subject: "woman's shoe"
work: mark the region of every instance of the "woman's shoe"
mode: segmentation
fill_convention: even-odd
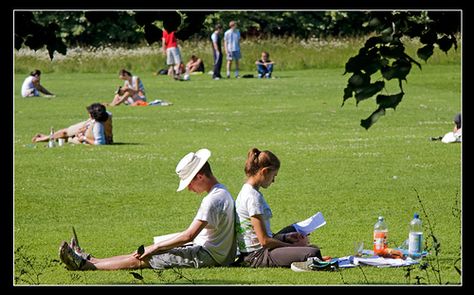
[[[81,270],[84,265],[85,265],[86,261],[87,260],[80,256],[68,245],[66,241],[63,241],[60,246],[59,251],[59,256],[61,261],[65,264],[67,269],[70,270]]]

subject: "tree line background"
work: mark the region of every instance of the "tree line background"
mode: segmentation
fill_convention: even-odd
[[[193,38],[200,39],[208,39],[216,24],[221,23],[226,29],[230,20],[237,20],[243,38],[260,38],[284,36],[290,36],[303,39],[314,37],[321,38],[332,36],[345,37],[360,36],[375,30],[370,26],[371,12],[354,11],[220,11],[73,11],[22,11],[15,14],[15,45],[16,49],[26,46],[36,50],[46,46],[51,55],[56,51],[65,54],[67,47],[86,46],[91,46],[95,47],[115,45],[127,45],[132,46],[146,43],[150,45],[156,42],[161,42],[162,28],[178,29],[178,37],[182,40]]]

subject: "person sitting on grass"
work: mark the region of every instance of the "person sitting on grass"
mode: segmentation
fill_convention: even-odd
[[[291,267],[292,262],[300,262],[307,261],[308,258],[316,257],[322,260],[327,260],[331,257],[322,257],[320,250],[317,246],[310,245],[307,237],[297,232],[292,226],[284,228],[275,234],[271,231],[270,222],[272,212],[268,204],[260,191],[260,188],[267,188],[274,182],[280,167],[280,160],[269,150],[261,151],[256,148],[249,150],[244,170],[247,178],[236,199],[236,210],[240,225],[237,236],[238,246],[240,253],[239,261],[241,266],[260,267]]]
[[[97,103],[93,103],[86,108],[89,115],[89,119],[70,126],[55,132],[52,139],[65,138],[68,142],[77,144],[82,143],[94,145],[113,144],[112,119],[112,113],[108,112],[103,104]],[[45,142],[50,140],[50,135],[39,133],[32,138],[32,143]]]
[[[54,95],[54,94],[46,89],[45,87],[41,85],[40,81],[41,77],[41,71],[37,69],[33,71],[32,71],[29,76],[25,79],[22,85],[21,91],[22,97],[29,97],[40,96],[40,92],[44,94],[49,97],[55,96]]]
[[[220,184],[212,172],[208,159],[212,153],[207,149],[201,149],[196,152],[189,153],[182,158],[177,165],[176,172],[180,179],[178,191],[186,189],[197,194],[208,193],[203,199],[197,213],[188,228],[170,238],[143,248],[139,247],[143,252],[138,250],[133,253],[105,258],[97,258],[83,251],[78,244],[74,236],[70,245],[64,241],[60,244],[59,255],[61,260],[69,270],[110,270],[147,268],[160,269],[185,267],[190,268],[197,268],[229,265],[235,261],[237,247],[235,233],[235,216],[234,199],[224,185]],[[191,241],[193,245],[185,245]]]
[[[447,133],[443,136],[435,137],[431,137],[431,140],[440,140],[444,143],[457,143],[462,142],[462,130],[461,117],[461,113],[457,113],[454,117],[453,120],[454,126],[452,131]]]
[[[186,65],[186,74],[189,74],[195,72],[204,72],[204,64],[201,58],[197,57],[196,55],[192,55],[191,58]]]
[[[141,80],[138,76],[134,76],[128,71],[122,68],[119,72],[119,79],[124,80],[124,85],[117,88],[116,94],[112,102],[107,105],[112,106],[120,105],[122,103],[133,106],[140,105],[144,102],[146,102],[145,89],[143,84]]]
[[[256,61],[255,63],[257,66],[258,78],[262,78],[263,77],[267,78],[271,78],[271,74],[272,76],[274,62],[269,59],[269,53],[265,51],[264,50],[261,54],[261,59]]]

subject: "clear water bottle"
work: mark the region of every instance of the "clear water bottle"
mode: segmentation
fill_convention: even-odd
[[[388,228],[382,216],[379,216],[377,221],[374,226],[373,241],[374,239],[373,246],[374,254],[377,255],[382,255],[386,252],[387,244]]]
[[[55,146],[54,133],[54,129],[55,128],[51,127],[50,135],[49,137],[48,146],[49,148],[53,148]]]
[[[423,235],[422,222],[419,218],[419,214],[415,213],[413,218],[410,223],[410,227],[408,243],[408,255],[412,258],[418,258],[421,256],[422,248]]]

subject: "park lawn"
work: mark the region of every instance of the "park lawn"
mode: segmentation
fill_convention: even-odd
[[[69,145],[48,150],[44,144],[30,144],[34,133],[62,128],[85,119],[87,115],[85,107],[92,102],[111,102],[115,88],[120,82],[115,74],[73,73],[49,73],[42,76],[42,83],[58,96],[54,98],[22,98],[19,93],[25,74],[15,74],[14,123],[14,278],[14,284],[69,285],[191,284],[216,285],[316,285],[414,284],[416,275],[425,284],[461,284],[461,279],[454,267],[461,267],[461,219],[456,210],[461,208],[461,145],[430,141],[429,137],[442,135],[452,129],[452,118],[461,108],[461,64],[426,65],[420,70],[414,67],[404,84],[405,96],[395,111],[391,110],[367,131],[358,124],[377,108],[373,99],[360,102],[357,107],[351,98],[341,108],[343,91],[349,77],[340,69],[323,69],[275,72],[276,79],[225,79],[213,82],[208,74],[191,76],[191,81],[180,82],[150,73],[137,73],[144,82],[149,100],[160,99],[171,101],[173,106],[128,107],[124,106],[109,108],[113,115],[115,145],[106,146]],[[440,263],[441,272],[438,278],[431,270],[411,269],[410,279],[406,278],[408,268],[379,269],[368,267],[329,272],[296,273],[288,269],[256,269],[227,267],[157,271],[149,270],[138,271],[145,280],[137,280],[127,271],[70,272],[57,260],[60,241],[71,239],[71,226],[75,226],[82,247],[98,258],[133,252],[139,245],[152,243],[153,236],[183,230],[190,224],[202,197],[187,191],[177,193],[178,179],[174,170],[178,160],[187,153],[205,147],[212,151],[210,162],[216,176],[236,198],[244,179],[243,169],[247,151],[253,147],[271,150],[281,159],[282,165],[275,183],[263,192],[273,211],[272,231],[321,211],[328,223],[311,235],[311,241],[321,247],[323,255],[340,257],[353,254],[355,242],[361,242],[370,250],[373,226],[379,215],[384,216],[389,227],[389,246],[396,247],[408,237],[408,223],[418,211],[425,225],[425,236],[432,248],[431,232],[438,240],[442,249],[438,257],[432,252],[430,263],[436,267]],[[432,227],[429,231],[426,214]]]

